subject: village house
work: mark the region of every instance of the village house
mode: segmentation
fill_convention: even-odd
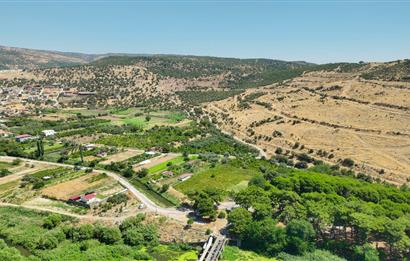
[[[187,180],[193,176],[193,174],[191,173],[185,173],[178,177],[178,180],[182,182]]]
[[[48,137],[55,136],[56,132],[53,130],[43,130],[42,133],[45,137]]]
[[[97,146],[94,144],[87,144],[85,145],[84,146],[84,147],[87,151],[95,149]]]
[[[142,161],[137,164],[139,166],[145,165],[146,164],[151,163],[151,160],[147,160],[149,159]]]
[[[163,171],[162,174],[164,176],[171,177],[175,174],[171,171]]]
[[[18,142],[24,142],[30,140],[35,139],[37,138],[28,134],[21,134],[23,135],[19,135],[15,137],[15,140]]]
[[[97,196],[96,192],[90,192],[83,195],[76,195],[69,198],[68,202],[70,203],[74,203],[82,205],[89,207],[95,206],[95,205],[99,204],[101,200],[96,197]]]

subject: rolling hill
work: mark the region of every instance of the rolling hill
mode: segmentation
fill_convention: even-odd
[[[50,51],[21,48],[12,47],[0,46],[0,70],[30,69],[52,67],[66,66],[73,65],[84,64],[95,60],[101,57],[100,55],[93,55],[77,53],[64,52]]]
[[[343,64],[322,66],[320,70],[311,71],[280,84],[272,85],[250,90],[230,98],[205,105],[205,111],[222,129],[250,143],[255,144],[264,149],[271,156],[283,157],[296,163],[301,158],[300,154],[305,154],[316,159],[342,166],[346,159],[353,159],[355,171],[372,174],[377,178],[397,184],[402,184],[410,181],[410,82],[404,80],[409,74],[405,72],[406,61],[377,64]]]
[[[20,53],[9,48],[8,60],[14,61],[15,67],[36,67],[24,70],[0,71],[0,86],[50,85],[55,84],[65,87],[72,87],[82,91],[91,91],[97,94],[80,98],[61,98],[61,102],[69,106],[130,106],[179,107],[189,111],[195,106],[203,108],[204,117],[211,118],[222,129],[265,150],[268,156],[278,156],[276,152],[281,151],[280,156],[297,163],[299,154],[306,154],[314,159],[340,165],[346,160],[354,160],[353,168],[359,172],[370,173],[377,178],[400,184],[410,181],[410,60],[381,63],[340,63],[317,65],[305,62],[293,62],[265,59],[243,59],[191,56],[165,55],[152,55],[102,56],[26,50]],[[0,66],[10,68],[12,62],[0,62]],[[49,68],[39,68],[45,66],[56,65]]]
[[[282,81],[300,75],[307,69],[314,67],[314,64],[303,62],[292,62],[264,59],[243,59],[208,57],[166,55],[130,55],[126,56],[111,56],[107,57],[87,56],[88,60],[95,60],[86,64],[69,66],[57,66],[50,68],[41,68],[13,71],[6,71],[0,72],[0,83],[4,86],[47,85],[58,84],[65,87],[74,87],[82,91],[98,92],[90,101],[84,101],[84,104],[96,104],[100,105],[111,104],[123,106],[129,106],[153,104],[160,105],[170,104],[177,105],[189,101],[193,94],[200,93],[194,96],[208,97],[207,101],[226,97],[245,89]],[[86,62],[83,58],[80,62]]]

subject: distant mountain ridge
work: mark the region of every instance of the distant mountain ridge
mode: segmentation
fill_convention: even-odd
[[[0,45],[0,70],[31,69],[37,69],[55,67],[60,67],[86,64],[91,63],[103,58],[106,58],[99,63],[95,63],[98,65],[111,62],[116,63],[128,63],[143,59],[162,59],[171,57],[174,59],[182,58],[186,59],[216,60],[221,62],[232,61],[236,63],[239,61],[246,62],[256,61],[258,63],[272,64],[287,63],[297,64],[302,66],[314,64],[302,61],[288,62],[277,60],[260,58],[254,59],[246,59],[228,58],[205,56],[184,55],[162,54],[143,54],[121,53],[88,54],[84,53],[70,52],[55,51],[34,49],[14,47],[4,46]]]
[[[72,65],[85,64],[103,57],[102,55],[87,54],[68,52],[51,51],[12,47],[2,46],[0,45],[0,70],[11,69],[32,69],[53,67],[68,66]]]

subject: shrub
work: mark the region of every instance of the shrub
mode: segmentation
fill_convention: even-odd
[[[95,238],[99,240],[101,242],[107,244],[113,244],[119,242],[121,239],[121,233],[119,229],[115,227],[106,227],[98,226],[95,230],[95,235],[94,233]]]
[[[62,222],[62,218],[61,215],[57,214],[52,214],[50,215],[44,219],[43,223],[43,227],[49,229],[55,228],[57,226]]]
[[[306,169],[308,167],[307,163],[303,161],[300,161],[296,163],[295,166],[297,168],[302,169]]]
[[[353,160],[349,158],[346,158],[342,160],[341,164],[346,167],[352,167],[354,166],[354,162]]]
[[[3,169],[1,170],[0,171],[0,177],[4,177],[12,173],[7,169]]]
[[[220,211],[218,215],[218,218],[223,219],[226,217],[226,212],[224,211]]]

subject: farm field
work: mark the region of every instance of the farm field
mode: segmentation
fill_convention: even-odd
[[[26,172],[13,178],[5,177],[4,180],[0,179],[0,201],[3,202],[50,210],[62,213],[89,214],[97,216],[119,216],[125,210],[130,211],[134,211],[138,202],[132,195],[128,195],[127,191],[117,181],[103,173],[98,173],[81,170],[74,170],[70,168],[50,166],[44,163],[42,168],[29,168],[30,172]],[[69,198],[73,196],[83,195],[92,192],[96,192],[96,198],[102,201],[91,209],[84,206],[73,205],[67,203]]]
[[[203,190],[207,188],[212,188],[219,189],[225,191],[231,191],[239,184],[246,186],[248,181],[253,177],[257,175],[257,171],[253,169],[243,169],[227,164],[225,165],[218,165],[213,168],[207,168],[195,174],[189,179],[178,184],[174,186],[176,189],[186,194],[191,191],[198,191]]]
[[[45,162],[43,163],[34,163],[36,164],[25,163],[24,161],[20,161],[17,165],[13,165],[11,160],[7,158],[2,162],[6,164],[4,165],[11,165],[11,167],[7,169],[11,172],[8,175],[0,178],[0,184],[2,184],[6,183],[20,179],[25,175],[27,175],[46,169],[51,168],[51,166]]]
[[[162,154],[156,157],[149,159],[150,162],[146,162],[148,163],[142,165],[140,164],[136,164],[133,166],[133,170],[138,171],[144,168],[149,170],[151,169],[150,173],[153,173],[158,171],[165,167],[166,167],[166,163],[173,160],[176,160],[176,158],[180,158],[179,154],[172,153],[168,153],[166,154]]]
[[[51,198],[55,198],[59,200],[68,200],[71,196],[84,194],[89,191],[93,191],[97,192],[97,196],[99,196],[103,198],[120,191],[124,189],[119,184],[111,178],[104,174],[90,173],[74,179],[70,180],[66,182],[56,184],[52,186],[49,186],[41,190],[41,194]]]
[[[125,149],[125,151],[123,151],[110,155],[108,155],[104,161],[99,162],[99,164],[106,165],[110,164],[112,162],[119,162],[127,160],[134,157],[142,154],[144,152],[141,150],[139,150]]]
[[[188,141],[189,136],[191,128],[173,127],[167,126],[169,127],[155,127],[151,129],[138,133],[130,133],[110,135],[106,135],[95,141],[96,143],[119,147],[125,147],[141,149],[149,149],[153,147],[158,147],[165,148],[170,151],[173,147],[172,144],[175,143],[185,142]]]
[[[161,162],[157,161],[158,164],[154,165],[153,166],[148,168],[148,173],[151,174],[152,174],[163,171],[167,169],[167,165],[178,165],[184,162],[184,157],[182,156],[176,156],[176,157],[169,159],[168,158],[170,157],[165,157],[165,160],[167,161],[163,161]],[[174,156],[173,154],[172,156]]]
[[[47,153],[52,153],[61,149],[65,147],[64,146],[62,143],[56,142],[58,143],[52,142],[45,142],[44,148],[44,152]],[[37,148],[34,146],[30,146],[25,149],[26,154],[27,153],[31,153],[35,152]]]
[[[151,128],[155,126],[161,126],[184,125],[189,124],[189,120],[186,120],[184,114],[179,112],[167,111],[153,111],[147,112],[140,108],[130,108],[126,109],[117,109],[109,110],[110,114],[106,116],[102,116],[101,118],[111,120],[111,124],[118,125],[122,125],[127,124],[139,128],[143,129],[147,129]]]
[[[84,175],[84,171],[74,171],[70,169],[61,167],[52,167],[48,166],[45,168],[34,169],[34,171],[26,172],[22,175],[17,176],[3,181],[0,193],[1,193],[0,201],[6,202],[20,204],[30,199],[39,195],[39,190],[45,187],[51,186],[58,183],[67,181],[83,175]]]
[[[0,184],[0,196],[1,198],[2,194],[9,192],[9,191],[14,189],[18,187],[19,183],[19,180],[15,180],[6,182]]]

